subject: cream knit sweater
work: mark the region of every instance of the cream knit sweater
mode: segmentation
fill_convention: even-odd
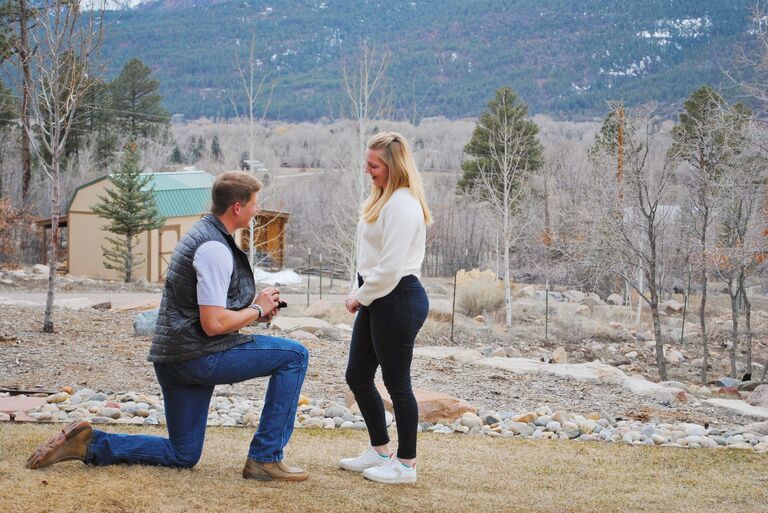
[[[425,255],[426,229],[423,212],[420,203],[406,186],[395,191],[380,213],[379,218],[373,223],[359,222],[357,230],[357,255],[358,273],[364,278],[364,284],[356,292],[356,297],[361,304],[367,306],[375,300],[389,294],[396,286],[401,278],[410,274],[420,277],[421,267]]]

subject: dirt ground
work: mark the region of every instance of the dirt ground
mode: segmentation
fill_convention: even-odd
[[[146,359],[151,337],[133,335],[132,322],[136,312],[101,311],[88,308],[79,310],[55,308],[55,334],[41,333],[43,310],[38,306],[1,306],[0,311],[0,388],[54,391],[63,386],[88,387],[107,392],[135,391],[159,394],[152,366]],[[586,383],[544,374],[517,374],[454,361],[415,357],[413,365],[413,385],[418,388],[448,393],[464,399],[483,409],[502,411],[520,411],[544,405],[583,414],[594,411],[606,411],[615,417],[734,425],[759,420],[713,406],[686,404],[669,407],[650,398],[638,397],[618,385]],[[580,328],[585,339],[578,340],[564,315],[553,321],[550,341],[544,342],[541,320],[533,314],[536,306],[520,304],[516,316],[522,321],[509,333],[495,326],[479,328],[471,319],[461,318],[457,325],[453,345],[472,348],[493,347],[517,348],[523,356],[537,358],[562,344],[567,349],[571,364],[602,357],[604,362],[637,345],[618,338],[602,325]],[[348,340],[321,340],[306,343],[311,353],[310,367],[303,391],[309,397],[343,402],[347,390],[344,374],[348,351]],[[156,289],[138,289],[132,285],[96,282],[71,286],[60,293],[62,297],[82,294],[121,297],[128,303],[132,298],[159,297]],[[450,323],[429,318],[417,341],[417,346],[450,344]],[[219,386],[216,392],[254,398],[263,397],[266,380]],[[687,363],[670,367],[670,378],[689,383],[698,381],[698,369],[688,363],[696,356],[696,347],[685,346]],[[39,298],[44,282],[0,288],[0,296]],[[645,354],[625,370],[656,379],[652,356]],[[762,316],[759,320],[755,348],[756,362],[766,357]],[[615,343],[618,353],[595,354],[588,346],[587,339],[608,346]],[[302,297],[297,290],[293,295],[285,291],[293,305],[292,314],[303,314]],[[343,312],[331,322],[353,322]],[[249,329],[255,333],[277,333],[260,327]],[[724,351],[716,346],[715,352],[724,357]],[[723,376],[722,372],[712,371],[712,377]]]

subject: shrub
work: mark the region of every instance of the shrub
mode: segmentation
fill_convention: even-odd
[[[483,271],[473,269],[469,271],[460,270],[457,275],[457,292],[456,301],[460,309],[470,316],[475,316],[483,313],[496,311],[505,303],[503,283],[497,279],[495,273],[489,270]]]
[[[24,259],[24,255],[37,239],[33,217],[25,209],[15,209],[7,199],[0,198],[0,263],[12,264],[20,264]]]

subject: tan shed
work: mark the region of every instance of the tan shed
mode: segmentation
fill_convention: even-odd
[[[202,216],[209,212],[212,185],[216,177],[204,171],[192,169],[177,172],[147,173],[152,179],[147,187],[154,187],[155,195],[160,212],[166,219],[165,225],[159,229],[145,232],[140,237],[136,250],[141,261],[134,271],[134,276],[154,282],[164,280],[168,263],[177,242]],[[68,234],[67,247],[68,270],[70,274],[102,279],[121,279],[119,272],[105,268],[102,247],[107,244],[108,233],[102,229],[108,222],[93,212],[94,207],[106,193],[106,189],[113,186],[106,176],[79,187],[75,192],[69,205],[66,216]],[[274,252],[274,258],[282,263],[282,249]],[[284,247],[285,229],[278,236],[281,241],[280,248]]]

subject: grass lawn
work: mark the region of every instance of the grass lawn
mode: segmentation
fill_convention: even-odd
[[[740,450],[697,450],[570,442],[540,442],[472,436],[423,434],[419,438],[419,481],[413,485],[387,486],[366,481],[358,474],[340,470],[336,463],[340,456],[354,455],[368,444],[366,433],[346,430],[297,430],[287,449],[287,462],[306,467],[312,476],[305,483],[265,483],[242,479],[240,474],[252,432],[245,428],[209,428],[202,460],[192,471],[138,466],[93,467],[70,461],[37,471],[26,470],[23,464],[36,445],[55,432],[60,425],[0,423],[0,512],[260,512],[264,511],[285,512],[489,512],[506,511],[545,512],[749,512],[768,511],[768,456]],[[106,429],[129,433],[164,434],[159,428],[121,426]]]

